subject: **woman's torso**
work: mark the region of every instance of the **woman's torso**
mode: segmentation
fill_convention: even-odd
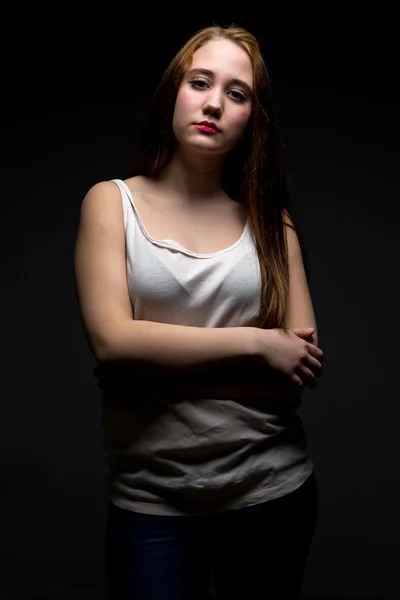
[[[144,226],[152,237],[159,240],[166,239],[174,240],[190,251],[201,254],[207,254],[217,252],[234,244],[242,234],[246,223],[247,215],[246,207],[222,194],[210,200],[192,202],[188,201],[183,203],[161,189],[159,184],[154,183],[150,178],[143,176],[138,176],[125,180],[135,199],[135,204],[140,215]]]
[[[149,514],[201,514],[236,508],[278,497],[293,490],[305,480],[312,470],[303,427],[292,403],[280,397],[274,398],[217,399],[205,394],[194,398],[192,394],[155,392],[145,385],[131,389],[104,391],[102,399],[102,419],[104,446],[108,453],[110,498],[113,503],[123,508]],[[126,238],[127,283],[135,319],[196,327],[250,327],[259,313],[261,283],[259,263],[249,221],[244,225],[244,209],[225,197],[190,204],[147,185],[148,180],[136,178],[127,181],[113,180],[120,188]]]

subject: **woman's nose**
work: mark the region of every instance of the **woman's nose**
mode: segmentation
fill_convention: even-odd
[[[216,87],[214,87],[208,91],[204,107],[203,106],[204,110],[208,110],[214,114],[220,114],[223,109],[223,102],[222,91]]]
[[[208,113],[208,112],[216,115],[220,115],[222,112],[222,105],[221,101],[214,97],[212,98],[208,98],[203,107],[203,111],[204,113]]]

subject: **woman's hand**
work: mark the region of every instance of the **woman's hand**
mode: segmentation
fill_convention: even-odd
[[[257,354],[261,367],[281,378],[283,385],[294,386],[301,386],[306,385],[312,388],[316,388],[316,377],[320,377],[322,373],[323,352],[320,348],[308,341],[314,332],[314,328],[296,329],[290,329],[288,334],[282,329],[277,328],[273,329],[255,329],[258,350]]]

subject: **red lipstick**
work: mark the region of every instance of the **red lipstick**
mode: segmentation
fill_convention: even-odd
[[[220,131],[216,124],[214,122],[208,121],[203,121],[196,124],[194,125],[200,130],[209,133],[217,133]]]

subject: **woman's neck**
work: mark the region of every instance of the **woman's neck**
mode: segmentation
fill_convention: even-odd
[[[196,156],[190,156],[181,154],[175,154],[157,177],[157,183],[161,184],[165,189],[172,193],[183,202],[194,202],[199,201],[203,202],[208,199],[212,200],[225,194],[221,184],[222,161],[212,157]]]

